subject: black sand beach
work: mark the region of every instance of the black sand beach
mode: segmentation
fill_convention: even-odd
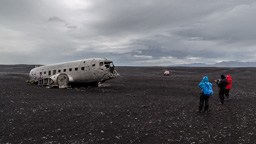
[[[256,95],[255,86],[256,68],[198,68],[128,67],[117,67],[117,71],[120,73],[121,77],[106,82],[103,87],[96,87],[65,89],[60,89],[56,88],[48,89],[43,86],[34,85],[30,85],[25,82],[28,78],[28,73],[33,66],[25,65],[0,65],[0,72],[0,143],[44,143],[48,144],[53,143],[115,143],[119,144],[124,143],[189,143],[193,144],[200,143],[256,143],[256,137],[255,133],[256,129]],[[196,113],[199,103],[200,89],[198,85],[204,75],[208,76],[210,81],[213,85],[214,94],[210,99],[210,104],[209,113]],[[221,74],[231,74],[233,81],[230,96],[231,100],[225,101],[224,105],[219,105],[218,89],[214,82],[214,80],[219,78]],[[164,70],[170,70],[170,76],[163,76]]]

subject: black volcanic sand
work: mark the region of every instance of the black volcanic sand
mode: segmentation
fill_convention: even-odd
[[[0,68],[0,112],[1,116],[0,121],[0,143],[86,143],[115,143],[119,144],[124,143],[152,143],[156,144],[165,143],[189,143],[193,144],[202,143],[256,143],[256,99],[255,86],[256,68],[183,68],[141,67],[117,67],[117,71],[121,74],[121,77],[106,82],[104,87],[98,88],[93,87],[85,88],[61,89],[54,88],[48,89],[43,86],[34,85],[30,85],[24,82],[28,79],[28,73],[33,66],[20,65],[12,66],[6,66],[2,65]],[[210,108],[209,113],[196,113],[198,106],[200,89],[198,85],[204,75],[207,75],[213,84],[214,95],[210,99]],[[230,74],[233,80],[232,89],[230,93],[231,101],[225,101],[225,105],[219,105],[218,91],[217,87],[214,83],[214,79],[220,78],[220,74]],[[163,76],[164,70],[170,70],[171,76]]]

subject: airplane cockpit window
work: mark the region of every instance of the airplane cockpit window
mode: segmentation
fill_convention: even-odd
[[[91,65],[94,66],[95,66],[95,64]]]
[[[104,63],[106,68],[109,68],[110,67],[110,63],[108,62],[106,62]]]
[[[113,72],[114,70],[114,64],[111,62],[106,62],[104,63],[106,68],[110,68],[110,71]]]
[[[110,72],[113,73],[114,71],[114,64],[112,63],[110,63]]]

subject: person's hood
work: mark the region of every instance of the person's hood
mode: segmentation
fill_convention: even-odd
[[[226,78],[222,73],[221,78],[221,79],[225,79]]]
[[[226,76],[227,79],[231,79],[231,76],[229,75]]]
[[[203,82],[209,82],[208,77],[206,76],[204,77],[203,78]]]

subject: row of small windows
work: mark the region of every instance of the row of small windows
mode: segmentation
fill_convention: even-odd
[[[53,70],[53,71],[48,71],[48,73],[49,77],[51,74],[51,72],[53,72],[53,75],[55,75],[57,71],[57,70]],[[85,67],[80,67],[82,68],[80,69],[84,71],[85,69]],[[63,69],[63,73],[64,72],[68,71],[66,70],[68,69]],[[71,71],[72,71],[72,68],[69,68],[68,70]],[[76,68],[73,70],[78,71],[78,68]],[[58,72],[59,73],[61,73],[61,70],[58,70]],[[45,71],[44,72],[45,75],[47,72]],[[40,75],[42,75],[42,72],[40,72]]]
[[[99,66],[103,66],[105,63],[105,67],[108,68],[109,68],[109,64],[111,63],[107,62],[103,63],[104,62],[100,62],[99,65]],[[52,72],[54,76],[56,74],[57,70],[54,70]],[[51,75],[51,71],[48,71],[48,73],[49,77]],[[82,69],[84,72],[85,68],[86,67],[81,67],[81,71]],[[63,72],[66,72],[67,70],[68,69],[63,69]],[[47,73],[47,71],[44,71],[44,75],[46,75]],[[72,71],[72,68],[69,68],[68,71]],[[75,71],[78,71],[78,68],[75,68]],[[61,70],[58,70],[58,73],[61,73]],[[95,64],[92,64],[93,67],[95,67]],[[42,75],[42,72],[40,72],[40,75]]]

